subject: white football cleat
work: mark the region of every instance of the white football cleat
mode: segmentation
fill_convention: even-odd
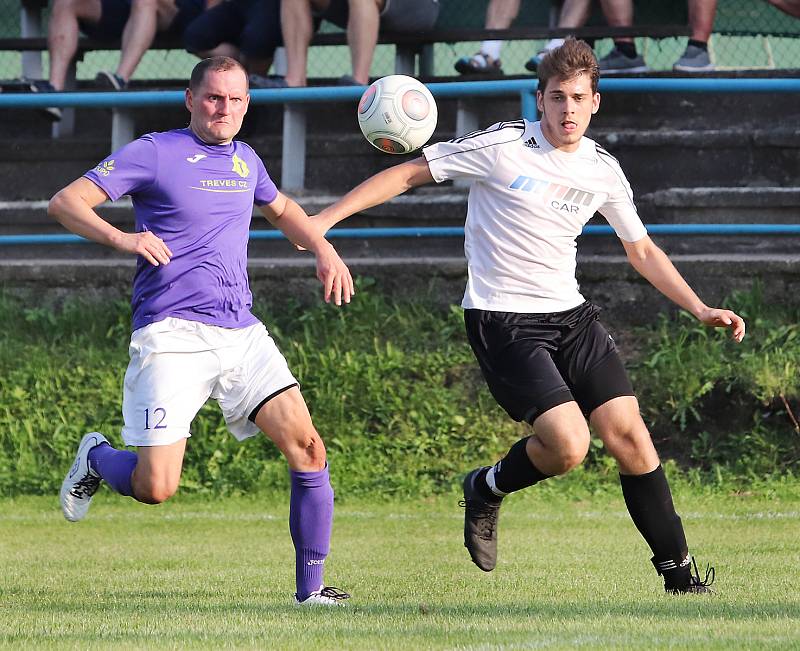
[[[350,598],[349,594],[334,587],[330,587],[322,586],[319,590],[312,592],[304,601],[299,601],[295,594],[295,604],[299,606],[345,606],[344,601]]]
[[[88,461],[88,454],[91,449],[103,443],[109,443],[101,433],[93,432],[84,436],[80,442],[74,462],[63,482],[60,493],[60,499],[62,511],[66,519],[73,522],[82,520],[86,515],[93,496],[97,491],[102,480],[99,475],[90,468]]]

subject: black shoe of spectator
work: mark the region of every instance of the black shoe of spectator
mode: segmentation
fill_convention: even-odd
[[[95,83],[97,87],[103,90],[113,90],[118,91],[127,89],[128,83],[118,75],[109,71],[104,70],[97,73],[95,79]]]
[[[337,81],[337,86],[362,86],[365,84],[362,84],[356,80],[350,75],[342,75]]]
[[[249,83],[251,88],[287,88],[288,84],[283,76],[270,76],[268,77],[252,73],[249,76]]]
[[[34,93],[52,93],[57,92],[50,82],[45,80],[28,80],[28,89]],[[48,119],[54,122],[60,121],[62,116],[62,112],[60,108],[56,107],[46,107],[41,110]]]

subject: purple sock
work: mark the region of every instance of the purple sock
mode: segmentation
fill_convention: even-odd
[[[137,464],[138,457],[135,453],[124,450],[118,450],[112,447],[107,443],[103,443],[91,449],[88,454],[88,460],[91,467],[113,490],[122,495],[133,496],[131,480],[132,473]]]
[[[315,472],[303,472],[290,470],[291,490],[289,526],[296,553],[296,575],[297,599],[302,602],[310,593],[319,589],[323,585],[324,563],[329,550],[332,525],[334,493],[329,480],[329,474],[327,465],[323,470]]]

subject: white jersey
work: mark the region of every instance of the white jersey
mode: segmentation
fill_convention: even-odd
[[[435,182],[458,178],[471,178],[465,229],[465,251],[468,263],[468,280],[462,307],[486,310],[523,313],[548,313],[568,310],[584,302],[575,276],[576,260],[576,238],[596,211],[603,215],[621,239],[634,242],[646,236],[646,230],[636,210],[630,186],[616,159],[590,139],[583,137],[576,152],[567,153],[554,148],[544,137],[539,122],[517,121],[497,123],[488,129],[426,147],[423,152]]]

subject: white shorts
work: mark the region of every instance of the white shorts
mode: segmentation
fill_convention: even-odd
[[[297,384],[285,360],[262,323],[239,329],[224,328],[170,317],[136,330],[132,335],[129,351],[130,361],[124,380],[122,438],[127,446],[153,446],[168,445],[190,436],[190,424],[197,412],[211,396],[219,403],[229,430],[239,441],[254,435],[260,430],[247,416],[268,399]]]

